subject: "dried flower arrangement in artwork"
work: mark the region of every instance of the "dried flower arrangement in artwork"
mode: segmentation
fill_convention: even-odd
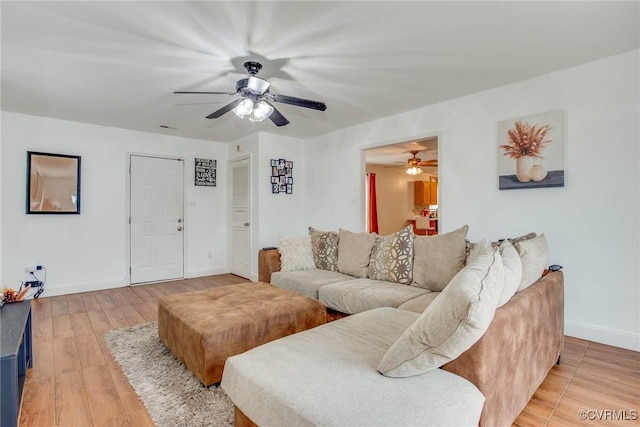
[[[513,129],[507,130],[508,140],[508,144],[499,146],[504,150],[503,155],[517,159],[526,156],[538,158],[543,158],[541,152],[552,140],[546,138],[548,133],[553,128],[549,125],[539,126],[535,125],[531,126],[528,122],[516,121]]]

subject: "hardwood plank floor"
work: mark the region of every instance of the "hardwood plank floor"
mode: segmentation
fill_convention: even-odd
[[[247,281],[234,275],[219,275],[199,278],[53,297],[42,297],[32,302],[34,366],[28,371],[19,423],[21,427],[61,426],[153,426],[153,422],[106,346],[103,334],[110,330],[157,320],[157,298],[164,295],[193,291]],[[640,425],[640,353],[573,338],[566,336],[561,365],[554,367],[515,422],[513,426],[570,426],[575,425],[610,426],[625,426]],[[580,411],[586,411],[587,420],[580,420]]]

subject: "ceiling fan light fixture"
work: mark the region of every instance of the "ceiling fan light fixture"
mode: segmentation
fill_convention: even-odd
[[[412,166],[406,170],[406,173],[410,175],[417,175],[423,172],[421,168],[416,166]]]
[[[254,104],[252,100],[247,98],[240,102],[233,110],[233,111],[236,115],[242,119],[246,116],[251,114],[253,110],[254,106]]]
[[[251,115],[249,119],[253,122],[259,122],[264,120],[270,116],[274,112],[274,107],[268,103],[264,101],[259,101],[255,106]]]
[[[271,83],[264,79],[253,76],[248,77],[247,89],[257,94],[263,95],[269,88]]]

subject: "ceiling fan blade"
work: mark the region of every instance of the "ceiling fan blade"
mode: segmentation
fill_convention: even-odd
[[[307,108],[323,111],[326,110],[327,107],[325,103],[317,101],[282,95],[275,94],[271,94],[271,100],[278,102],[292,105]]]
[[[230,95],[234,95],[237,93],[221,92],[201,91],[175,91],[172,93],[177,94],[215,94]]]
[[[221,116],[230,111],[234,109],[242,100],[242,98],[239,98],[228,104],[224,106],[218,110],[212,113],[205,118],[210,119],[212,119],[221,117]]]
[[[290,123],[289,122],[289,121],[270,103],[267,103],[270,105],[274,108],[273,111],[269,117],[272,122],[277,126],[284,126]],[[266,102],[268,101],[263,101]]]

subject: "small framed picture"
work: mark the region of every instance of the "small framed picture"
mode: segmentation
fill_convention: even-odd
[[[280,185],[279,187],[279,191],[282,192],[286,192],[286,185]]]
[[[271,183],[274,184],[278,184],[279,182],[279,177],[275,176],[272,176],[271,179]]]
[[[279,175],[278,168],[277,166],[273,166],[272,169],[272,176],[277,176]]]
[[[293,192],[292,188],[292,184],[288,184],[287,186],[286,184],[286,194],[292,194]]]
[[[271,159],[271,166],[273,167],[278,165],[278,160],[276,159]]]
[[[276,194],[279,193],[279,185],[277,184],[272,184],[272,193]]]
[[[291,161],[285,161],[285,166],[287,169],[291,169],[293,166],[293,162]]]

